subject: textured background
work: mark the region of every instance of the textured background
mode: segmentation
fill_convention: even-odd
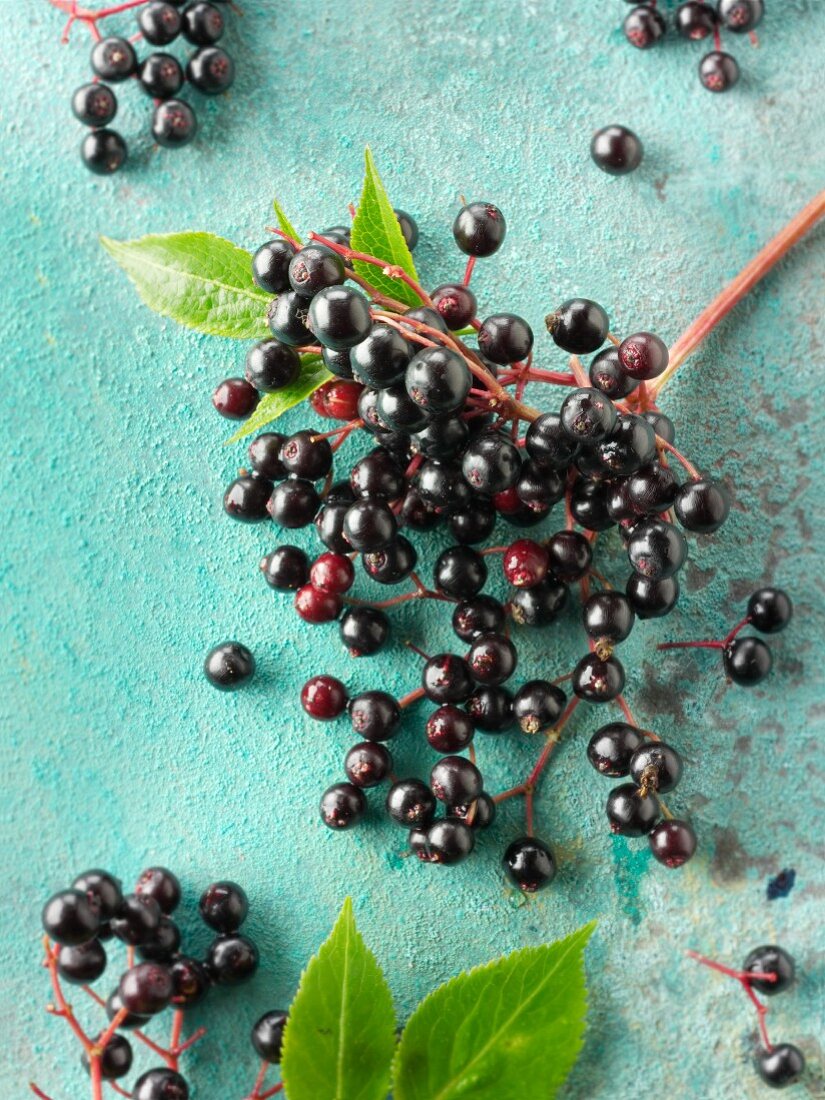
[[[248,0],[231,36],[240,76],[229,98],[203,106],[199,140],[181,153],[154,152],[145,137],[147,105],[126,88],[123,128],[135,154],[127,171],[101,182],[80,168],[69,94],[88,75],[83,28],[61,49],[61,17],[38,0],[4,10],[0,227],[4,246],[1,323],[7,451],[2,549],[3,861],[4,946],[0,1093],[19,1098],[33,1073],[57,1099],[86,1093],[66,1030],[43,1015],[47,983],[37,968],[41,900],[87,865],[105,864],[130,881],[148,861],[172,865],[192,899],[211,877],[234,876],[248,888],[265,965],[226,1011],[217,995],[199,1016],[213,1030],[191,1061],[198,1098],[241,1096],[248,1024],[264,1008],[289,1002],[303,963],[326,933],[345,894],[352,893],[361,926],[388,973],[401,1017],[441,979],[508,948],[544,941],[598,917],[588,964],[592,993],[589,1041],[565,1097],[625,1100],[644,1088],[682,1097],[759,1096],[763,1090],[747,1064],[755,1022],[739,989],[684,960],[686,946],[735,962],[755,943],[778,940],[799,959],[801,985],[771,1011],[775,1037],[799,1042],[816,1067],[823,1028],[822,716],[821,629],[822,331],[825,230],[805,241],[684,367],[664,398],[686,452],[734,487],[732,520],[714,540],[693,541],[681,609],[664,625],[642,625],[624,649],[637,714],[685,751],[687,772],[672,805],[692,816],[702,852],[678,875],[651,864],[645,845],[608,837],[602,809],[609,786],[583,760],[587,734],[609,716],[582,712],[546,778],[537,820],[558,851],[561,873],[551,890],[523,905],[503,887],[497,858],[519,823],[514,805],[471,862],[448,872],[400,859],[404,837],[374,818],[353,835],[333,836],[317,820],[318,793],[338,775],[348,728],[305,721],[296,694],[307,673],[326,670],[361,688],[386,685],[400,694],[416,684],[417,662],[397,644],[405,636],[432,647],[452,643],[444,615],[407,610],[389,657],[350,663],[330,628],[305,629],[258,578],[256,561],[278,536],[267,527],[241,528],[223,517],[219,497],[244,451],[221,447],[227,431],[208,403],[214,384],[241,369],[245,347],[187,332],[150,314],[96,243],[98,232],[128,239],[147,231],[210,229],[253,248],[261,239],[275,193],[301,229],[339,222],[359,188],[363,144],[370,141],[395,202],[415,214],[423,231],[417,265],[431,287],[461,270],[448,231],[460,193],[500,203],[511,226],[504,249],[477,270],[481,309],[515,309],[540,328],[545,309],[576,292],[604,302],[619,333],[649,326],[672,341],[721,286],[822,185],[824,5],[771,4],[758,49],[736,40],[745,78],[728,97],[706,94],[694,74],[703,47],[672,40],[647,55],[630,49],[617,29],[627,5],[610,2],[282,3]],[[748,592],[768,580],[788,586],[798,605],[793,629],[776,640],[773,676],[758,690],[727,689],[711,654],[656,657],[654,642],[668,636],[717,636],[740,616]],[[250,689],[228,697],[209,689],[199,671],[206,648],[227,636],[242,639],[257,653],[260,672]],[[621,181],[600,174],[587,157],[591,131],[614,120],[634,127],[647,147],[642,170]],[[572,614],[566,626],[522,649],[524,674],[566,672],[583,647]],[[534,744],[479,745],[494,788],[525,772]],[[788,899],[767,902],[766,881],[783,867],[795,867],[798,884]],[[413,719],[398,745],[399,772],[424,764]],[[560,367],[562,358],[539,336],[539,364]],[[624,573],[615,543],[605,569]],[[822,1095],[816,1069],[807,1093]]]

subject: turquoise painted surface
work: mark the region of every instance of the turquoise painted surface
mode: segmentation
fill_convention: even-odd
[[[420,220],[419,268],[432,286],[460,270],[448,230],[459,194],[494,199],[505,209],[511,229],[501,255],[480,267],[477,289],[484,308],[522,311],[539,329],[545,309],[573,292],[591,295],[608,306],[617,332],[649,326],[671,341],[751,254],[821,187],[825,121],[821,108],[825,11],[815,4],[771,5],[758,51],[737,42],[745,79],[729,97],[711,98],[694,78],[702,47],[673,42],[646,56],[629,49],[616,30],[626,5],[541,3],[246,3],[232,38],[240,76],[230,99],[204,107],[201,138],[178,155],[137,148],[133,167],[112,181],[93,180],[75,162],[80,133],[68,114],[68,94],[86,75],[86,43],[59,47],[60,16],[31,0],[3,22],[2,183],[4,407],[7,475],[3,488],[3,843],[2,1096],[21,1097],[32,1074],[58,1099],[85,1093],[68,1036],[43,1014],[47,984],[37,968],[39,904],[75,870],[104,863],[130,881],[148,861],[173,865],[191,898],[208,879],[229,874],[246,884],[265,965],[228,1009],[218,996],[197,1017],[212,1030],[191,1062],[198,1098],[242,1096],[247,1026],[260,1010],[290,1000],[304,960],[325,935],[346,893],[390,978],[401,1017],[442,978],[506,949],[554,937],[595,916],[601,922],[589,953],[591,1034],[566,1098],[633,1098],[640,1082],[675,1097],[756,1097],[762,1090],[746,1063],[754,1022],[738,989],[682,960],[685,946],[735,961],[757,942],[780,940],[798,957],[801,986],[771,1010],[776,1037],[798,1042],[816,1066],[823,1032],[821,673],[822,314],[825,231],[804,242],[684,368],[663,399],[689,455],[733,485],[737,507],[717,540],[694,542],[683,604],[669,624],[639,630],[626,648],[637,712],[683,749],[689,764],[674,806],[691,814],[702,840],[701,855],[679,876],[651,865],[642,848],[606,837],[602,810],[608,787],[583,761],[583,744],[604,713],[584,713],[546,778],[538,822],[561,856],[560,878],[545,896],[519,906],[503,887],[496,860],[505,836],[519,827],[514,808],[471,864],[443,874],[399,858],[404,838],[373,820],[352,837],[328,834],[316,819],[316,796],[338,773],[348,730],[305,722],[295,695],[308,670],[325,669],[362,688],[384,684],[400,693],[416,683],[416,666],[396,643],[388,660],[350,664],[324,629],[305,631],[256,576],[256,560],[277,538],[269,528],[240,529],[221,515],[220,492],[242,458],[208,403],[215,382],[240,369],[244,347],[188,333],[148,313],[100,250],[95,237],[204,227],[254,247],[276,193],[300,227],[338,222],[359,189],[362,145],[370,141],[394,199]],[[669,635],[717,634],[737,617],[752,586],[770,580],[788,586],[798,602],[794,629],[775,643],[776,669],[762,691],[728,690],[706,656],[657,657],[653,643]],[[586,155],[591,130],[614,120],[633,126],[646,142],[646,162],[634,177],[616,181],[597,173]],[[198,671],[206,648],[235,635],[255,649],[261,670],[251,689],[227,698],[207,688]],[[539,648],[524,644],[524,671],[565,672],[582,645],[572,619]],[[496,787],[523,770],[535,747],[480,744],[482,759]],[[396,637],[450,643],[448,624],[417,609],[400,615]],[[791,897],[768,904],[766,879],[787,865],[798,871]],[[414,721],[399,747],[400,771],[421,760]],[[130,99],[128,134],[141,125],[136,93]],[[541,363],[562,362],[540,337]],[[819,1072],[799,1095],[822,1095]]]

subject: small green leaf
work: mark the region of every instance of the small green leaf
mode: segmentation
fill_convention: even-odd
[[[353,249],[376,257],[402,269],[418,282],[413,260],[390,201],[377,171],[369,147],[365,152],[365,175],[362,194],[352,227],[351,245]],[[359,260],[354,260],[354,269],[382,293],[413,306],[422,305],[419,297],[403,280],[385,275],[380,268]]]
[[[231,444],[259,430],[278,418],[285,412],[305,399],[318,387],[333,377],[324,364],[321,358],[313,355],[302,358],[302,370],[297,380],[291,385],[274,393],[264,395],[251,415],[226,442]]]
[[[273,206],[280,228],[289,237],[296,242],[300,243],[301,239],[289,220],[286,215],[277,199],[273,200]]]
[[[526,1096],[553,1098],[576,1060],[585,1031],[586,989],[582,953],[595,925],[591,924],[552,944],[526,948],[460,975],[438,988],[419,1005],[403,1032],[393,1068],[393,1094],[396,1100],[468,1100],[472,1097],[495,1096],[497,1100],[522,1100]]]
[[[282,1077],[289,1100],[385,1100],[389,1086],[390,1066],[395,1045],[395,1020],[391,994],[379,966],[356,928],[349,897],[345,902],[331,935],[308,965],[291,1008],[285,1035],[282,1063]]]
[[[272,296],[259,289],[252,279],[251,254],[220,237],[204,232],[186,232],[164,235],[149,235],[132,241],[118,241],[101,236],[101,243],[127,273],[145,304],[155,311],[193,329],[207,334],[242,339],[260,339],[268,334],[266,311]]]

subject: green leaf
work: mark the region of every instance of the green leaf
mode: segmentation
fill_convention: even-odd
[[[285,412],[308,397],[314,390],[333,377],[324,364],[320,357],[313,355],[302,358],[302,370],[297,380],[289,386],[274,393],[264,395],[251,415],[226,442],[231,444],[259,430],[278,418]]]
[[[282,1064],[282,1077],[289,1100],[385,1100],[389,1086],[390,1066],[395,1045],[395,1019],[390,991],[375,958],[366,946],[356,927],[350,898],[345,902],[331,935],[307,966],[291,1009],[285,1034]]]
[[[586,989],[582,953],[595,925],[591,924],[552,944],[526,948],[460,975],[438,988],[419,1005],[404,1030],[394,1064],[393,1094],[396,1100],[454,1100],[493,1096],[498,1100],[523,1100],[524,1096],[553,1097],[573,1066],[581,1046],[585,1029]]]
[[[400,268],[418,282],[418,278],[413,261],[392,206],[377,171],[369,147],[365,152],[365,175],[362,194],[352,227],[351,245],[354,250],[369,254]],[[380,291],[411,306],[421,306],[420,297],[402,280],[384,274],[380,268],[359,260],[354,260],[354,269]]]
[[[273,200],[273,207],[281,230],[294,241],[300,243],[301,239],[299,235],[290,222],[277,199]]]
[[[204,232],[186,232],[164,235],[149,235],[132,241],[118,241],[101,236],[101,243],[127,273],[145,304],[155,311],[193,329],[207,334],[242,339],[260,339],[268,334],[266,311],[272,296],[259,289],[252,280],[251,254],[220,237]]]

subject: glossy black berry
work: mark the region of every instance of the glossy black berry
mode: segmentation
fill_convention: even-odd
[[[379,420],[391,430],[408,433],[418,431],[426,425],[428,417],[427,412],[413,400],[403,383],[399,382],[380,390],[377,395],[376,410]]]
[[[289,545],[279,547],[274,551],[263,558],[260,565],[264,578],[270,587],[280,590],[296,590],[306,584],[309,578],[309,571],[310,565],[308,557],[302,549]]]
[[[110,921],[110,927],[113,934],[123,942],[131,946],[135,946],[152,941],[156,935],[163,915],[156,899],[133,894],[124,897],[115,915]]]
[[[664,414],[657,411],[652,411],[648,410],[641,415],[650,423],[659,438],[672,445],[675,441],[675,427],[671,419]]]
[[[483,788],[482,776],[478,769],[470,760],[460,756],[445,756],[434,765],[430,774],[430,788],[439,801],[452,805],[461,805],[469,803],[479,796]]]
[[[217,95],[226,91],[233,84],[235,72],[234,63],[228,53],[220,47],[208,46],[200,49],[190,58],[186,71],[187,79],[202,93],[208,95]]]
[[[247,647],[238,642],[230,641],[222,643],[210,650],[204,662],[204,672],[207,679],[213,686],[223,691],[231,691],[236,690],[253,677],[255,669],[255,658]]]
[[[454,546],[443,551],[439,556],[434,567],[434,583],[438,591],[457,598],[466,599],[478,594],[486,582],[488,573],[486,563],[482,555],[468,546]]]
[[[151,867],[141,872],[135,887],[135,894],[140,897],[148,897],[155,900],[164,914],[168,915],[175,911],[181,901],[181,888],[180,881],[174,873],[163,867]]]
[[[795,961],[782,947],[774,945],[763,945],[752,950],[746,957],[742,966],[742,970],[752,975],[750,985],[764,995],[771,996],[784,991],[793,984],[795,977]],[[775,979],[757,977],[761,974],[775,974]]]
[[[674,20],[676,28],[679,34],[688,39],[696,41],[704,39],[713,33],[717,25],[717,13],[711,5],[700,0],[688,0],[688,2],[681,3],[676,11]]]
[[[490,826],[496,818],[496,804],[486,792],[482,792],[479,797],[468,804],[454,807],[448,807],[448,819],[456,819],[467,825],[475,831],[482,830]]]
[[[657,519],[647,519],[635,525],[628,544],[628,557],[636,573],[649,579],[657,580],[671,577],[681,569],[687,559],[687,543],[684,537],[676,527],[666,521]]]
[[[476,317],[477,303],[475,295],[469,287],[459,283],[449,283],[437,287],[431,294],[433,305],[451,331],[459,330],[467,326]]]
[[[122,974],[118,988],[118,994],[121,1005],[131,1013],[146,1016],[152,1016],[163,1010],[170,1003],[172,992],[172,983],[168,968],[155,962],[143,962],[131,967]]]
[[[515,314],[503,313],[486,317],[477,334],[478,346],[485,357],[497,364],[511,364],[524,360],[532,348],[534,339],[532,330],[525,320]]]
[[[598,443],[608,435],[615,425],[617,413],[615,407],[608,397],[598,390],[581,388],[574,390],[565,398],[560,411],[561,426],[571,440],[581,443],[592,444]]]
[[[467,510],[458,511],[450,515],[448,519],[448,524],[452,537],[458,542],[464,545],[478,544],[487,540],[493,531],[497,516],[494,506],[490,503],[478,498]]]
[[[586,632],[595,639],[606,639],[612,643],[621,642],[629,636],[635,621],[635,613],[628,597],[623,593],[615,591],[596,592],[588,598],[583,609],[583,621]]]
[[[614,522],[607,509],[607,500],[608,486],[604,483],[596,482],[583,478],[579,478],[574,485],[571,497],[571,512],[576,523],[588,530],[595,531],[602,531],[612,527]]]
[[[91,66],[96,75],[107,81],[114,82],[122,81],[133,75],[137,69],[137,59],[133,46],[126,39],[115,36],[100,39],[93,47],[91,55]]]
[[[397,733],[401,717],[401,712],[397,700],[386,691],[372,690],[360,694],[352,698],[349,704],[349,715],[353,730],[365,740],[380,742],[388,740]]]
[[[546,413],[532,422],[526,434],[525,447],[531,458],[540,465],[548,466],[554,469],[566,469],[578,451],[578,444],[563,427],[560,416],[554,413]]]
[[[145,41],[153,45],[168,45],[180,34],[182,23],[181,16],[175,5],[158,0],[154,0],[140,11],[137,18],[140,31]]]
[[[211,986],[211,978],[204,964],[193,958],[178,954],[171,963],[169,967],[173,990],[171,1002],[176,1009],[186,1010],[200,1003],[207,994]]]
[[[253,1047],[260,1058],[271,1064],[278,1064],[281,1059],[284,1032],[288,1019],[288,1012],[281,1010],[274,1010],[266,1013],[257,1020],[251,1031],[251,1040]]]
[[[316,481],[326,476],[332,467],[332,450],[328,439],[320,437],[310,430],[301,430],[289,436],[283,443],[280,454],[281,461],[288,474],[311,481]]]
[[[351,656],[356,657],[371,656],[382,648],[389,634],[389,620],[382,610],[368,607],[354,607],[347,610],[341,618],[339,628],[341,641]]]
[[[138,1015],[131,1013],[127,1013],[126,1017],[122,1017],[118,1026],[119,1030],[131,1030],[143,1028],[149,1021],[151,1017]],[[105,1003],[105,1012],[110,1023],[120,1012],[123,1007],[116,988],[109,996]]]
[[[177,59],[172,54],[157,52],[149,55],[141,62],[138,72],[139,81],[144,91],[154,98],[167,100],[176,95],[183,83],[184,78],[183,71]]]
[[[445,334],[449,332],[447,325],[445,321],[438,311],[429,307],[416,307],[405,311],[404,316]],[[412,325],[405,325],[405,327],[412,330],[416,327]]]
[[[422,671],[422,686],[428,699],[437,703],[460,703],[468,699],[475,687],[468,664],[461,658],[452,654],[438,654],[427,660]]]
[[[453,351],[442,347],[423,348],[410,360],[405,373],[405,387],[412,400],[423,409],[434,415],[443,415],[454,411],[462,406],[471,386],[471,374],[463,358]]]
[[[764,15],[764,0],[718,0],[717,10],[719,19],[727,29],[735,33],[747,33],[754,29],[761,21]]]
[[[458,604],[455,608],[452,617],[453,630],[462,641],[471,642],[479,635],[492,632],[499,633],[503,630],[505,622],[505,613],[502,604],[492,596],[479,594]]]
[[[589,299],[575,298],[566,301],[544,319],[546,326],[558,347],[571,354],[582,355],[597,351],[605,341],[609,328],[609,319],[603,308],[597,303]]]
[[[259,393],[246,379],[238,378],[227,378],[215,390],[212,395],[212,403],[215,409],[223,416],[229,419],[238,420],[244,419],[250,415],[257,405],[260,397]]]
[[[462,470],[464,477],[474,489],[489,495],[497,494],[515,485],[520,471],[521,461],[518,449],[511,440],[501,433],[494,431],[486,431],[470,442],[465,451],[462,461]]]
[[[62,890],[52,896],[45,904],[42,911],[42,924],[47,936],[60,946],[77,946],[86,943],[96,935],[101,923],[100,911],[94,897],[78,889]]]
[[[506,875],[514,885],[524,893],[533,893],[549,885],[555,876],[557,868],[552,851],[544,842],[535,837],[523,836],[510,843],[503,856],[503,865]]]
[[[249,980],[257,970],[259,961],[259,953],[256,945],[246,937],[238,934],[232,934],[217,937],[210,946],[207,952],[206,964],[213,980],[219,985],[233,986]]]
[[[718,529],[725,521],[729,513],[730,501],[727,491],[720,482],[707,479],[689,481],[681,486],[675,497],[674,510],[679,521],[687,530],[697,533],[710,533]]]
[[[219,8],[205,0],[196,0],[184,8],[182,15],[182,32],[187,41],[198,46],[212,46],[222,37],[224,30],[224,18]]]
[[[394,514],[383,501],[368,499],[361,499],[349,506],[344,517],[343,534],[352,549],[364,552],[371,552],[383,549],[395,540],[397,533],[397,524]]]
[[[628,775],[630,770],[630,762],[635,752],[644,742],[644,736],[638,729],[624,722],[612,722],[598,729],[591,737],[587,750],[587,757],[592,766],[603,775],[616,778]]]
[[[165,1068],[157,1068],[149,1071],[141,1076],[135,1083],[132,1090],[132,1100],[189,1100],[190,1094],[186,1080],[178,1072]]]
[[[426,723],[425,732],[429,744],[435,751],[446,754],[454,754],[462,751],[473,741],[474,729],[472,720],[468,713],[453,704],[445,704],[430,715]]]
[[[436,800],[431,790],[424,783],[417,779],[406,779],[394,783],[387,794],[386,805],[390,817],[399,824],[408,828],[415,826],[427,826],[435,816]]]
[[[654,462],[642,467],[628,478],[627,487],[627,500],[641,514],[662,513],[673,505],[680,487],[671,467]]]
[[[296,251],[293,245],[282,238],[276,238],[267,242],[256,250],[252,259],[253,279],[256,285],[267,292],[276,295],[289,289],[289,264]]]
[[[194,137],[197,131],[197,120],[194,112],[188,104],[179,99],[169,99],[155,107],[152,122],[152,133],[155,140],[161,146],[175,148],[189,143]]]
[[[312,522],[321,503],[321,499],[313,483],[301,478],[290,478],[276,486],[268,502],[268,511],[273,521],[279,526],[290,529],[305,527]]]
[[[639,5],[630,11],[625,19],[623,27],[625,36],[630,43],[637,48],[644,49],[652,47],[665,35],[666,29],[665,19],[657,9],[643,5]]]
[[[598,130],[594,135],[591,142],[590,151],[593,161],[602,171],[615,176],[627,174],[639,167],[643,156],[643,146],[637,135],[625,126],[614,124]]]
[[[498,734],[511,727],[514,721],[513,706],[513,695],[502,686],[481,686],[476,688],[466,702],[466,709],[472,720],[475,729],[490,734]]]
[[[265,479],[255,476],[243,475],[232,482],[226,489],[223,499],[224,511],[233,518],[242,522],[252,523],[266,519],[268,514],[267,507],[273,488],[272,483]]]
[[[427,831],[426,844],[429,855],[428,862],[437,863],[444,865],[454,865],[464,860],[471,854],[475,843],[473,830],[463,821],[456,818],[452,818],[435,822]]]
[[[331,249],[319,243],[310,243],[294,254],[289,266],[289,281],[293,290],[305,298],[311,298],[323,289],[342,284],[345,278],[345,268],[343,259]]]
[[[471,507],[473,494],[462,474],[461,468],[454,462],[447,460],[427,459],[419,469],[417,480],[417,490],[423,500],[432,507],[446,511],[458,508]]]
[[[665,616],[675,607],[680,592],[678,580],[674,577],[653,579],[633,573],[626,584],[626,592],[638,617],[643,620]]]
[[[756,591],[750,596],[747,607],[747,616],[751,625],[762,633],[771,634],[782,631],[791,620],[793,613],[793,605],[787,593],[779,588],[771,587],[765,587]]]
[[[712,51],[703,57],[699,65],[699,73],[700,81],[707,90],[716,93],[722,93],[728,90],[738,82],[740,74],[739,66],[734,57],[724,51]]]
[[[783,1088],[793,1084],[800,1079],[805,1069],[805,1059],[803,1054],[795,1045],[788,1043],[774,1044],[770,1051],[760,1049],[755,1059],[756,1069],[762,1081],[773,1088]]]
[[[652,794],[642,794],[637,786],[631,782],[614,787],[607,800],[606,811],[611,833],[627,836],[641,836],[650,832],[660,816],[660,807],[657,799]]]
[[[133,1053],[131,1045],[125,1037],[115,1033],[108,1041],[100,1057],[100,1069],[101,1077],[105,1080],[117,1080],[128,1074],[131,1068],[133,1057]],[[91,1065],[88,1053],[84,1051],[81,1056],[81,1063],[87,1072],[91,1074]]]
[[[387,777],[392,768],[392,755],[383,744],[367,741],[354,745],[346,755],[344,762],[344,770],[350,782],[360,788],[370,788],[378,785]]]
[[[299,347],[312,343],[315,338],[307,326],[308,314],[308,303],[306,298],[291,290],[280,294],[270,304],[267,314],[268,326],[277,340],[295,347]]]
[[[291,384],[297,379],[301,366],[299,356],[295,349],[273,338],[262,341],[251,348],[247,353],[245,375],[246,379],[260,392],[275,392]]]
[[[94,906],[98,911],[101,921],[108,921],[115,915],[121,903],[123,898],[121,881],[105,870],[97,869],[90,869],[77,876],[72,883],[72,888],[86,894]]]
[[[629,775],[639,788],[660,793],[667,793],[676,787],[682,775],[683,766],[681,757],[675,749],[661,741],[644,744],[635,751],[630,761]]]
[[[550,571],[559,581],[570,582],[580,579],[587,573],[592,561],[592,548],[588,539],[577,531],[561,530],[553,534],[546,544],[549,560]]]
[[[117,171],[127,159],[127,146],[120,134],[113,130],[104,128],[93,130],[85,136],[81,144],[81,157],[85,165],[94,173],[100,175],[108,175]]]
[[[697,848],[697,838],[692,826],[686,821],[674,819],[660,821],[648,835],[649,846],[654,858],[665,866],[674,869],[680,867],[691,859]]]
[[[460,250],[468,255],[476,257],[486,257],[495,253],[503,242],[506,232],[506,222],[500,210],[492,204],[481,202],[474,202],[463,207],[456,217],[453,227],[453,236]]]
[[[567,603],[568,595],[568,588],[555,578],[549,577],[539,584],[529,588],[514,589],[509,598],[507,606],[512,619],[519,625],[539,627],[551,624]]]
[[[351,350],[350,359],[353,372],[358,379],[369,385],[381,388],[402,380],[411,356],[410,345],[396,329],[384,324],[375,324],[364,338]]]
[[[138,946],[137,952],[141,960],[162,963],[170,963],[179,950],[181,942],[181,933],[176,923],[169,917],[164,915],[153,938]]]
[[[308,325],[322,345],[334,350],[351,348],[365,339],[372,328],[369,302],[358,289],[338,285],[325,287],[315,293],[310,304]]]
[[[248,913],[248,900],[245,891],[236,883],[229,881],[219,881],[208,886],[199,899],[199,912],[202,920],[211,928],[220,933],[235,932],[241,927]]]
[[[518,659],[516,648],[509,638],[501,634],[493,633],[485,633],[478,636],[473,640],[467,659],[471,674],[476,683],[495,687],[505,682],[515,671]]]
[[[747,636],[740,636],[733,639],[723,651],[723,662],[726,676],[738,686],[752,686],[760,682],[770,673],[772,666],[772,654],[767,644],[758,638]]]
[[[557,686],[546,680],[537,679],[526,682],[516,693],[513,702],[513,715],[522,731],[533,735],[543,729],[553,726],[562,714],[566,701],[565,693]]]
[[[617,400],[624,398],[634,391],[639,385],[638,380],[631,377],[624,369],[620,361],[618,348],[610,347],[598,353],[591,362],[589,369],[589,377],[593,386],[612,399]]]
[[[94,127],[103,127],[108,125],[116,115],[117,109],[117,99],[112,89],[102,83],[89,83],[78,88],[72,96],[72,110],[76,118],[86,125]]]
[[[107,958],[105,949],[98,939],[92,939],[87,942],[73,946],[64,945],[60,947],[57,958],[57,968],[62,978],[71,984],[81,985],[92,984],[104,973],[107,963]]]
[[[612,701],[623,691],[625,683],[625,675],[623,667],[616,657],[612,656],[601,658],[594,652],[581,659],[573,671],[572,686],[576,696],[592,703],[602,703]]]
[[[362,554],[362,564],[367,575],[377,583],[391,585],[399,583],[411,574],[417,563],[417,551],[405,536],[399,534],[394,541],[380,550]]]

